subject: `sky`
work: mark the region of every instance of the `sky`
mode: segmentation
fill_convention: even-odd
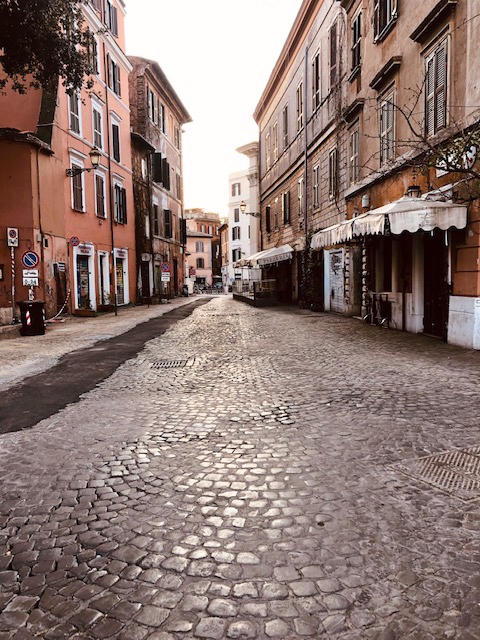
[[[301,0],[127,0],[127,20],[126,24],[127,54],[157,60],[194,121],[184,126],[183,145],[185,208],[198,207],[226,215],[228,200],[228,174],[248,167],[248,159],[235,151],[238,147],[258,139],[258,129],[252,115],[260,98],[301,5]]]

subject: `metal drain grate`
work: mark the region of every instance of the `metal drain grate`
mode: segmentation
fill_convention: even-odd
[[[395,465],[393,467],[414,478],[419,479],[437,488],[466,502],[480,498],[480,446],[476,445],[468,448],[455,450],[425,457]]]
[[[192,366],[195,358],[188,358],[190,359],[172,360],[162,360],[154,361],[151,365],[151,369],[161,369],[182,368],[188,366]]]

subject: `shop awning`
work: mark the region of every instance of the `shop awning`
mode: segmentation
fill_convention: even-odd
[[[404,231],[414,233],[420,230],[431,231],[436,228],[444,230],[454,227],[460,229],[465,227],[467,223],[467,207],[450,202],[445,202],[405,196],[393,202],[359,216],[351,220],[347,220],[322,230],[312,236],[311,244],[312,250],[344,243],[358,236],[385,234],[387,218],[391,234],[400,234]]]
[[[236,262],[235,266],[240,267],[244,267],[248,266],[253,267],[262,266],[276,263],[291,259],[293,256],[294,250],[289,244],[278,247],[262,251]]]

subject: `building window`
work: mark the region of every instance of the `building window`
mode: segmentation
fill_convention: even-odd
[[[84,211],[83,184],[83,173],[79,173],[72,177],[72,208],[77,211],[82,212]],[[80,170],[83,168],[78,163],[71,161],[71,168],[74,170]]]
[[[199,253],[203,253],[204,251],[204,242],[202,241],[197,241],[196,244],[196,252]]]
[[[265,214],[266,232],[269,233],[271,232],[271,209],[270,204],[266,206]]]
[[[447,115],[446,110],[447,82],[447,43],[443,42],[426,60],[426,66],[425,93],[426,97],[425,112],[425,130],[427,135],[432,135],[442,128],[446,126]]]
[[[238,223],[240,218],[240,210],[239,208],[235,208],[234,211],[234,222]]]
[[[112,122],[112,155],[115,161],[120,163],[121,159],[120,146],[120,126],[116,123]]]
[[[177,199],[181,200],[182,198],[181,177],[179,173],[176,173],[176,193]]]
[[[153,91],[150,88],[148,91],[148,108],[149,118],[153,123],[158,124],[157,109],[157,99]]]
[[[172,211],[168,210],[164,210],[164,234],[165,238],[171,239],[173,237],[172,234],[173,230],[172,219]]]
[[[392,24],[397,17],[398,13],[397,0],[374,0],[374,39],[377,40],[382,37]]]
[[[313,205],[314,209],[319,208],[319,184],[320,166],[316,165],[313,169]]]
[[[174,128],[174,144],[177,149],[180,149],[180,134],[179,129],[176,125]]]
[[[285,106],[283,110],[283,137],[284,148],[285,150],[288,146],[289,142],[289,137],[288,116],[288,105],[285,105]]]
[[[200,226],[200,230],[202,233],[206,233],[206,226],[205,224],[201,224]]]
[[[362,14],[360,10],[355,16],[352,20],[351,25],[351,36],[352,40],[351,51],[351,67],[352,71],[358,68],[361,64],[361,20]]]
[[[87,49],[87,62],[90,67],[95,74],[99,75],[99,61],[98,42],[96,38],[90,30],[88,30],[90,39]]]
[[[102,120],[102,112],[96,108],[93,108],[93,143],[98,149],[103,150],[103,143]]]
[[[146,239],[150,239],[150,217],[149,213],[146,213],[145,216],[145,237]]]
[[[284,224],[290,224],[291,215],[290,214],[290,191],[287,191],[283,193],[282,200],[283,220]]]
[[[318,51],[313,58],[312,67],[312,108],[314,113],[320,106],[321,99],[320,86],[320,54]]]
[[[205,261],[204,263],[204,258],[196,258],[196,268],[198,269],[202,269],[206,268],[204,267]]]
[[[241,183],[233,183],[232,186],[232,197],[240,196],[241,194]]]
[[[303,177],[299,179],[298,184],[298,214],[299,216],[303,215],[304,211],[304,181]]]
[[[240,227],[238,226],[234,226],[236,227],[232,227],[232,240],[240,240]]]
[[[271,136],[269,131],[266,135],[265,142],[266,164],[266,170],[268,171],[271,165]]]
[[[353,184],[357,181],[359,173],[359,130],[360,129],[356,128],[350,132],[349,141],[349,183]]]
[[[241,258],[241,249],[239,248],[237,249],[232,250],[232,262],[234,263],[240,260]]]
[[[301,131],[303,127],[304,119],[304,106],[303,101],[304,103],[303,90],[303,81],[297,86],[296,95],[297,122],[297,132]]]
[[[382,98],[380,105],[380,163],[384,164],[390,161],[394,158],[395,147],[394,132],[395,116],[394,111],[395,107],[394,102],[394,96],[393,92]]]
[[[157,105],[158,109],[158,125],[160,129],[164,134],[165,132],[165,108],[163,104],[159,100]]]
[[[278,124],[276,121],[273,126],[273,160],[275,163],[278,159]]]
[[[120,68],[118,64],[113,61],[109,54],[107,54],[107,68],[108,72],[107,76],[108,86],[117,96],[121,97],[121,83]]]
[[[109,0],[105,0],[104,5],[104,21],[106,25],[115,36],[118,36],[118,13],[116,8]]]
[[[120,184],[116,183],[114,185],[114,221],[120,224],[126,224],[127,222],[126,192],[126,191]]]
[[[329,153],[329,194],[332,199],[337,195],[338,191],[338,150],[336,146]]]
[[[106,185],[104,176],[100,174],[95,174],[95,185],[96,207],[96,215],[101,218],[106,218],[106,209],[105,205],[106,197]]]
[[[329,32],[329,81],[330,91],[333,90],[337,82],[337,22],[334,22]]]
[[[79,135],[81,134],[81,122],[80,99],[78,93],[74,93],[69,96],[69,112],[70,116],[69,118],[70,130],[75,133]]]
[[[159,221],[159,208],[158,203],[153,203],[153,211],[154,231],[154,236],[159,236],[160,234]]]
[[[278,197],[276,197],[274,203],[274,225],[275,229],[279,229],[279,213],[278,208],[279,210],[279,204]]]

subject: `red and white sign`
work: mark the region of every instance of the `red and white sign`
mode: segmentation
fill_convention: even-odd
[[[25,252],[22,256],[22,262],[23,266],[27,269],[34,269],[39,263],[40,258],[36,252],[30,250]]]
[[[161,265],[161,271],[165,273],[171,272],[170,271],[170,264],[166,262],[163,262]]]
[[[75,247],[79,245],[80,243],[80,241],[78,237],[74,236],[70,238],[70,244]]]
[[[18,247],[19,243],[19,238],[18,229],[16,228],[8,228],[7,231],[7,245],[10,247]]]

